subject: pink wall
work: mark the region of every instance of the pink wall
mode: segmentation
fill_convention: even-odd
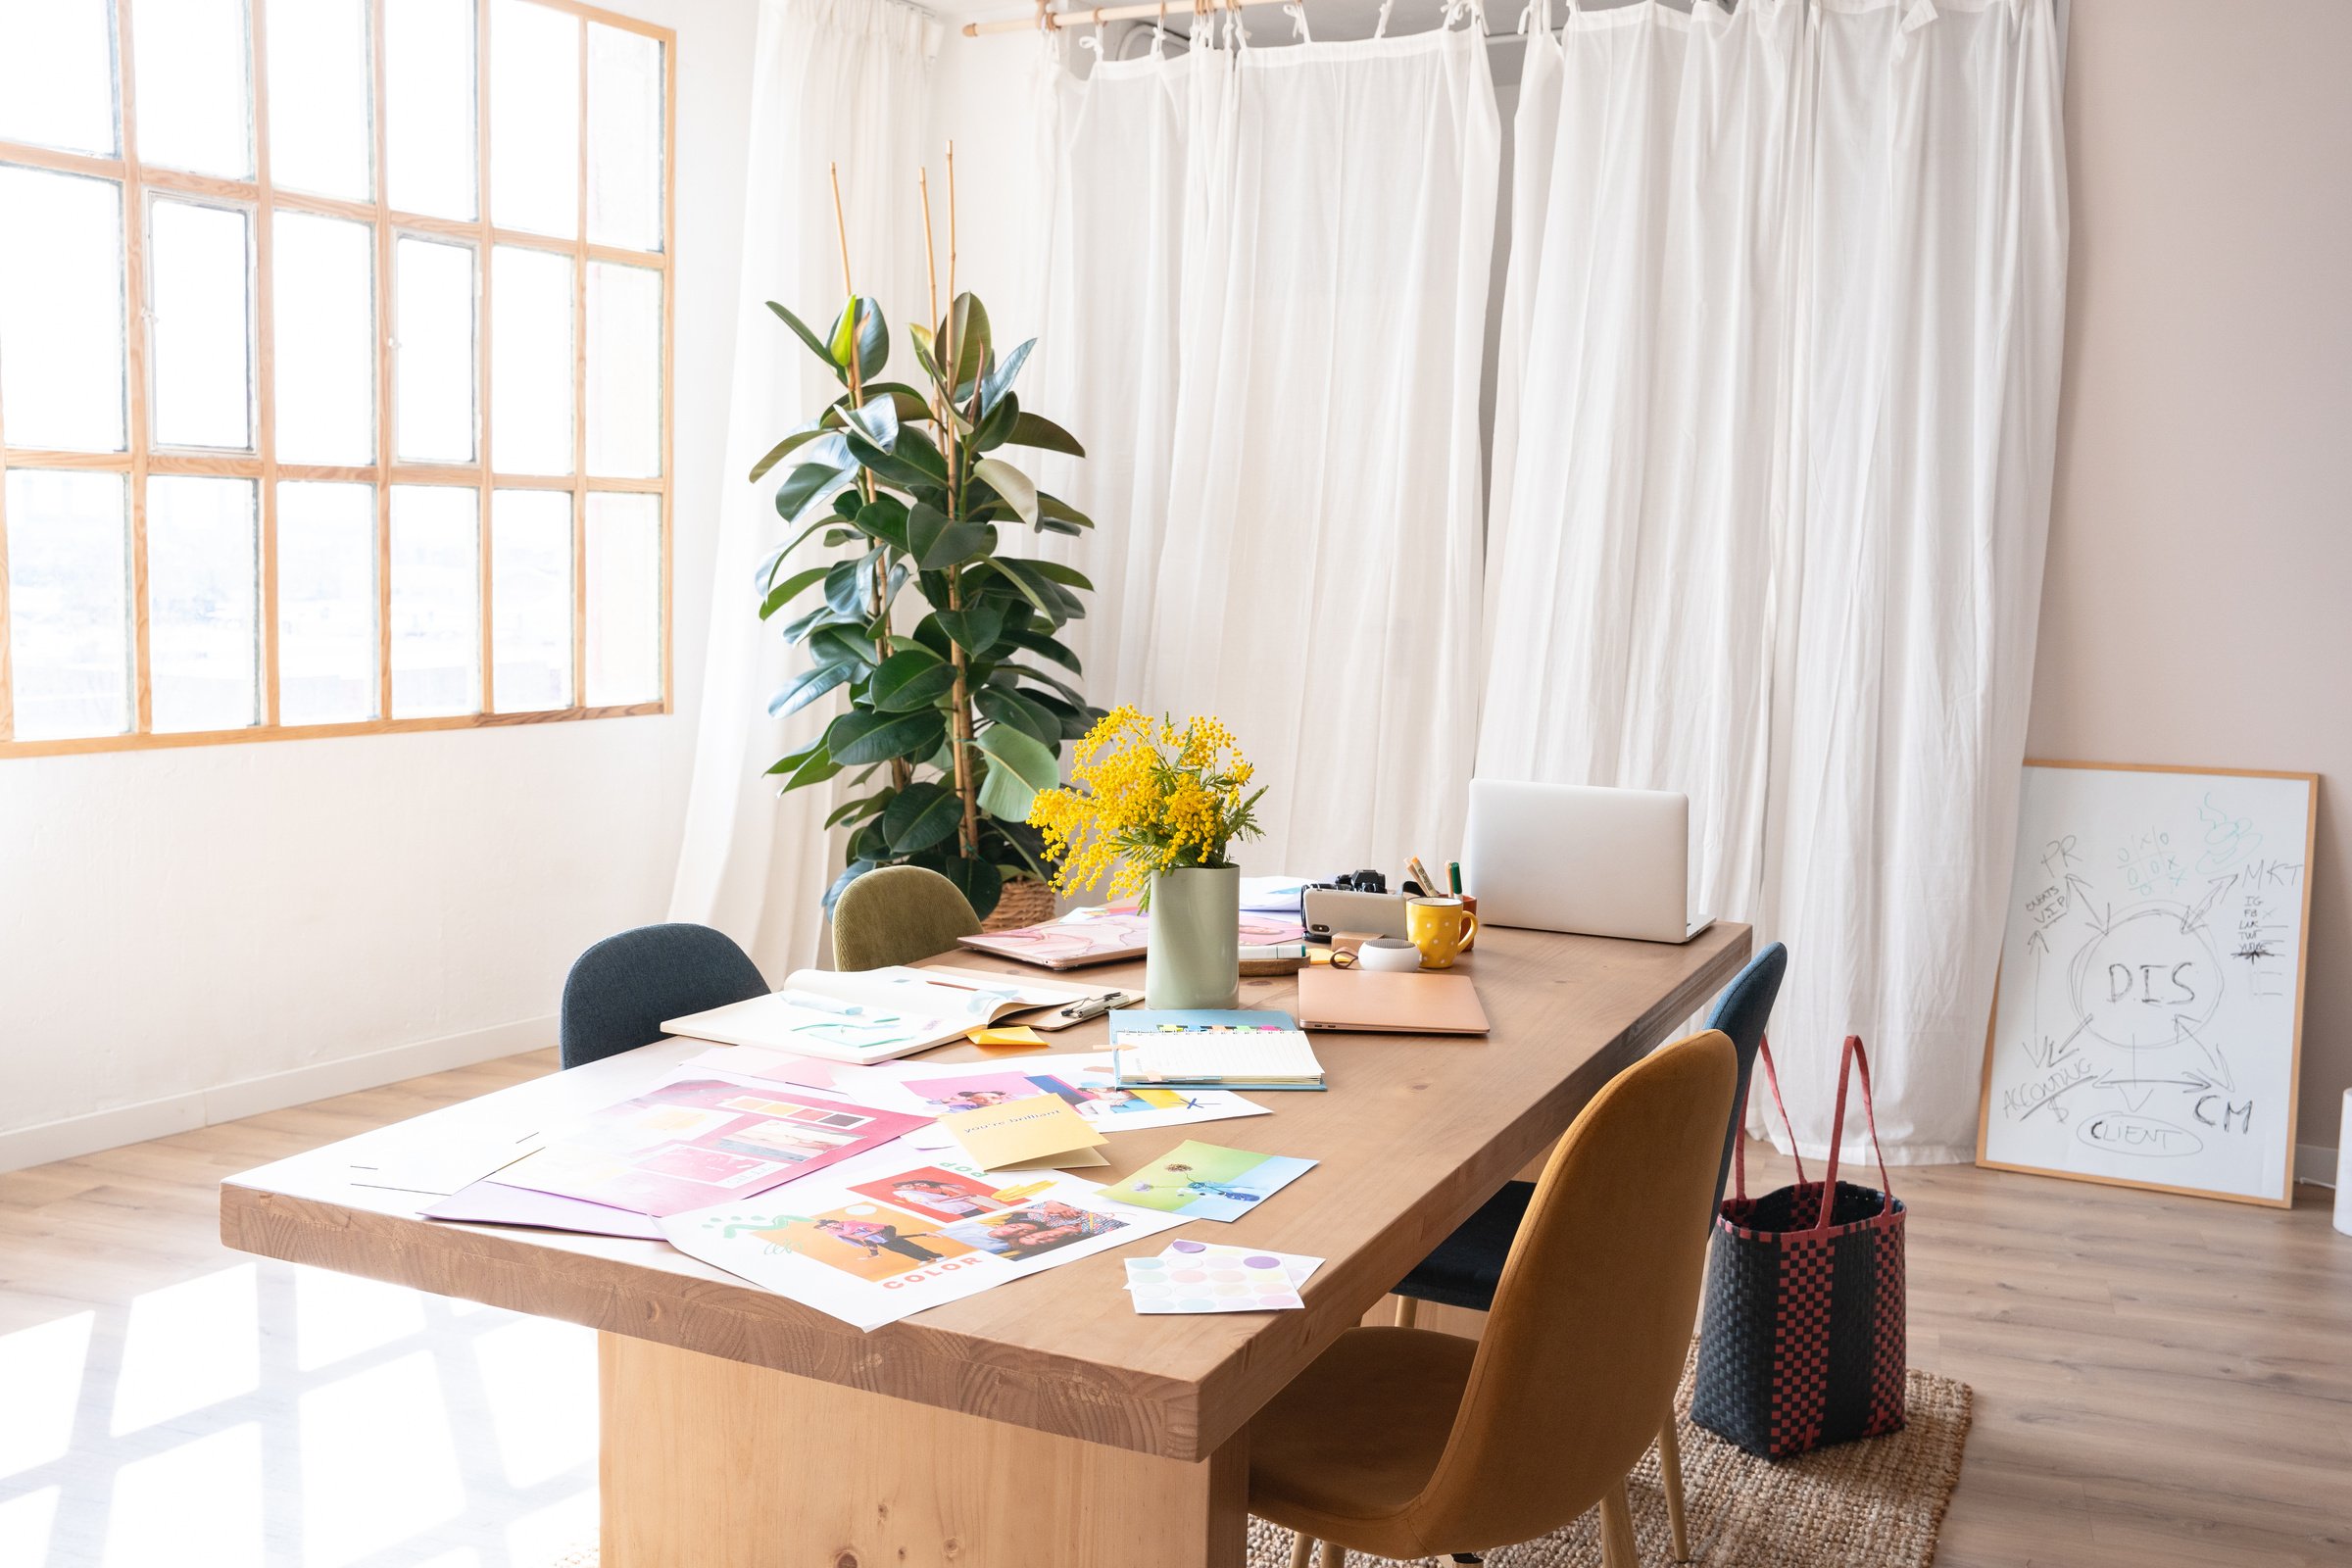
[[[2342,78],[2352,52],[2352,5],[2340,0],[2073,0],[2067,89],[2073,239],[2064,396],[2030,747],[2033,756],[2321,772],[2298,1143],[2336,1146],[2341,1092],[2352,1083],[2352,863],[2344,822],[2352,804],[2352,97]]]

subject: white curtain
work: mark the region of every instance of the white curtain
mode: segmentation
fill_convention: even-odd
[[[1485,775],[1680,789],[1693,798],[1693,900],[1790,944],[1792,961],[1772,1029],[1803,1148],[1826,1144],[1837,1045],[1849,1030],[1871,1043],[1889,1152],[1917,1161],[1967,1158],[2016,805],[2046,529],[2060,361],[2067,226],[2059,56],[2049,0],[1753,0],[1683,14],[1652,3],[1569,16],[1556,37],[1535,37],[1521,122],[1510,297],[1525,304],[1514,419],[1497,448],[1478,770]]]
[[[1100,583],[1093,623],[1080,632],[1093,701],[1222,716],[1259,768],[1266,838],[1240,852],[1246,864],[1270,869],[1396,862],[1456,841],[1474,728],[1481,561],[1479,382],[1500,142],[1492,79],[1475,27],[1353,42],[1252,47],[1229,37],[1180,58],[1103,64],[1063,92],[1054,284],[1047,400],[1100,455],[1045,477],[1096,516],[1099,528],[1063,552]]]
[[[840,863],[839,847],[822,824],[832,802],[817,788],[778,798],[766,766],[818,733],[839,707],[819,702],[780,722],[765,716],[766,700],[800,667],[797,654],[757,617],[752,574],[761,557],[783,539],[769,482],[754,487],[742,477],[780,436],[811,416],[839,388],[764,304],[775,299],[823,332],[844,299],[829,166],[837,164],[858,291],[893,304],[924,300],[922,231],[910,194],[923,152],[931,67],[941,36],[937,21],[899,0],[762,0],[757,33],[740,305],[710,631],[695,763],[670,917],[714,925],[736,938],[773,980],[815,959],[822,919],[819,898]],[[894,349],[904,343],[903,322],[893,319]]]

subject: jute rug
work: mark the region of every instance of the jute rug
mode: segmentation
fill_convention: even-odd
[[[1973,1405],[1968,1385],[1912,1368],[1906,1383],[1907,1426],[1901,1432],[1779,1462],[1754,1458],[1682,1419],[1679,1430],[1691,1561],[1715,1568],[1923,1568],[1933,1560],[1940,1525],[1958,1477]],[[1598,1568],[1602,1561],[1596,1510],[1550,1537],[1485,1554],[1487,1568]],[[1629,1498],[1642,1563],[1653,1568],[1671,1562],[1668,1525],[1654,1446],[1629,1479]],[[1292,1533],[1253,1519],[1248,1568],[1289,1568]],[[1348,1568],[1380,1568],[1392,1560],[1349,1552]],[[1687,1413],[1693,1368],[1687,1362],[1677,1407]],[[1452,1568],[1448,1559],[1431,1558],[1415,1568]]]
[[[1907,1373],[1907,1427],[1899,1433],[1777,1462],[1754,1458],[1683,1420],[1679,1430],[1692,1562],[1716,1568],[1924,1568],[1934,1557],[1938,1531],[1960,1471],[1972,1405],[1972,1391],[1964,1383],[1913,1369]],[[1551,1537],[1487,1553],[1488,1568],[1600,1568],[1596,1513],[1590,1514]],[[1654,1446],[1629,1479],[1629,1495],[1642,1563],[1653,1568],[1670,1562],[1670,1540]],[[1292,1534],[1255,1519],[1251,1522],[1248,1568],[1289,1568]],[[575,1544],[547,1563],[545,1568],[598,1568],[594,1541]],[[1350,1552],[1348,1568],[1379,1568],[1391,1560]],[[1688,1410],[1692,1369],[1687,1363],[1677,1408]],[[1446,1559],[1431,1558],[1415,1568],[1452,1568]]]

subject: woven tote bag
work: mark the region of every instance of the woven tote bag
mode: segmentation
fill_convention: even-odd
[[[1906,1336],[1903,1204],[1889,1194],[1883,1152],[1878,1156],[1881,1190],[1838,1180],[1848,1081],[1858,1076],[1875,1153],[1879,1146],[1866,1054],[1858,1035],[1844,1041],[1826,1179],[1809,1183],[1799,1158],[1796,1183],[1752,1200],[1746,1194],[1743,1130],[1736,1157],[1735,1196],[1722,1201],[1714,1226],[1691,1413],[1694,1423],[1753,1454],[1775,1459],[1900,1429],[1905,1423]],[[1768,1044],[1760,1051],[1767,1082],[1785,1127],[1789,1127]]]

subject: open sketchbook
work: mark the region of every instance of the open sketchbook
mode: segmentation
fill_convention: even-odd
[[[1025,1021],[1040,1029],[1057,1029],[1080,1020],[1061,1016],[1061,1009],[1110,994],[1105,990],[952,967],[897,967],[856,972],[796,970],[779,992],[663,1022],[661,1027],[672,1034],[858,1064],[888,1060],[957,1039],[1005,1015],[1052,1007],[1056,1011]]]

